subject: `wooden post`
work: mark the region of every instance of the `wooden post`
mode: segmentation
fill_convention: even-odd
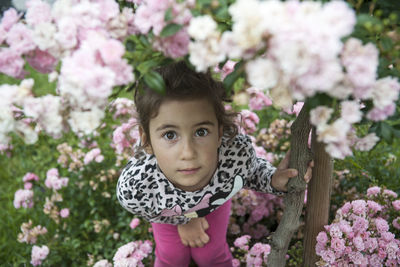
[[[272,234],[271,243],[271,252],[268,258],[268,267],[284,267],[286,262],[286,256],[289,244],[294,233],[299,228],[299,219],[303,208],[306,184],[303,178],[306,172],[309,163],[311,159],[311,153],[308,147],[308,140],[311,127],[309,120],[309,113],[304,106],[291,127],[291,151],[289,165],[290,168],[294,168],[298,170],[298,176],[289,180],[288,187],[288,192],[284,198],[285,210],[276,231]]]
[[[317,256],[315,252],[316,241],[316,237],[320,231],[322,231],[324,225],[328,224],[331,192],[332,186],[333,164],[333,160],[330,155],[326,153],[324,144],[317,141],[315,130],[313,128],[312,143],[312,150],[314,157],[314,165],[312,178],[308,185],[305,222],[305,233],[303,243],[304,248],[303,255],[303,267],[307,267],[314,266],[317,261]]]

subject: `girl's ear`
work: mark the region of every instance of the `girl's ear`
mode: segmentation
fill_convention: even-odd
[[[144,148],[145,152],[148,154],[153,154],[153,152],[152,148],[144,131],[142,127],[143,126],[139,126],[139,132],[141,140],[141,144]]]

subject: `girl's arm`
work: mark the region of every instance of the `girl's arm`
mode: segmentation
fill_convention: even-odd
[[[193,248],[196,247],[202,247],[209,242],[209,237],[205,232],[209,227],[208,223],[205,217],[202,217],[198,218],[194,218],[190,220],[187,224],[178,225],[178,232],[182,242],[185,246],[189,246]]]

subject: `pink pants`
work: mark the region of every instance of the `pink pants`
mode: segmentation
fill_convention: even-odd
[[[231,199],[213,212],[205,216],[209,224],[209,228],[205,231],[210,236],[210,241],[204,246],[200,248],[193,248],[184,246],[181,241],[179,235],[176,225],[152,223],[153,233],[156,245],[155,252],[156,258],[154,267],[185,267],[189,266],[192,257],[199,267],[232,267],[232,255],[226,240],[227,230],[230,215]]]

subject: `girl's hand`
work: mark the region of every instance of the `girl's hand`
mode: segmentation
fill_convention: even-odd
[[[289,164],[290,154],[290,149],[286,154],[284,158],[280,163],[278,166],[276,171],[272,177],[271,184],[271,186],[277,190],[287,192],[287,184],[290,178],[297,176],[298,172],[296,169],[288,168]],[[312,166],[313,168],[315,162],[311,161],[308,166],[307,170],[304,177],[305,182],[308,183],[310,180],[312,176]]]
[[[199,217],[201,218],[197,218],[191,219],[189,223],[182,225],[178,225],[178,232],[182,242],[185,246],[189,246],[193,248],[198,247],[202,247],[209,242],[209,237],[206,233],[205,230],[209,229],[209,225],[205,217]]]

